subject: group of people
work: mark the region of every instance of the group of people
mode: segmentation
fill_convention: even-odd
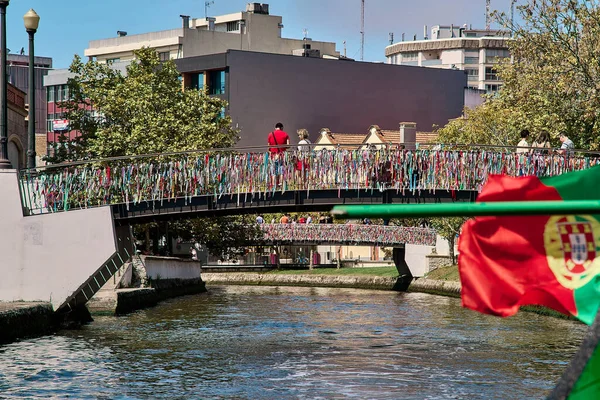
[[[282,215],[278,222],[281,224],[309,224],[313,223],[313,218],[309,213],[308,215],[299,217],[297,220],[286,213]],[[325,215],[321,214],[318,220],[318,224],[329,224],[333,223],[333,218],[329,215]],[[256,223],[260,225],[265,223],[264,217],[261,215],[256,216]],[[276,224],[275,218],[271,218],[271,224]]]
[[[533,153],[550,154],[552,151],[552,147],[550,141],[550,134],[546,131],[542,131],[532,143],[529,142],[530,138],[530,134],[529,130],[525,129],[520,132],[521,139],[517,146],[516,153]],[[562,132],[559,135],[559,139],[561,143],[561,147],[555,151],[560,154],[564,154],[574,149],[574,142],[568,137],[566,133]]]
[[[267,141],[269,148],[269,152],[272,154],[276,154],[284,152],[290,147],[290,136],[283,130],[284,128],[283,124],[279,122],[275,126],[275,130],[269,133]],[[297,132],[299,138],[298,149],[300,151],[309,151],[311,142],[310,143],[308,130],[304,129],[299,129]]]

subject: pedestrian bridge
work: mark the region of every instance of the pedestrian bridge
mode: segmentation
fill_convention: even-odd
[[[181,218],[196,214],[204,215],[303,211],[327,211],[336,204],[373,204],[439,202],[444,201],[473,201],[490,174],[549,176],[586,168],[598,164],[596,154],[547,155],[515,152],[483,147],[467,149],[456,147],[443,150],[420,149],[413,150],[385,147],[378,150],[351,150],[341,149],[304,152],[290,151],[274,155],[264,152],[243,152],[231,149],[116,158],[58,165],[21,172],[20,181],[24,210],[30,215],[106,206],[112,206],[114,218],[121,222]]]
[[[378,204],[473,201],[490,174],[550,176],[591,167],[599,162],[596,154],[548,155],[512,152],[508,149],[447,147],[443,150],[426,149],[410,150],[387,146],[378,149],[350,150],[342,148],[307,152],[289,151],[276,155],[258,151],[243,152],[239,149],[214,150],[115,158],[54,165],[27,171],[0,171],[0,186],[4,189],[0,201],[0,253],[6,266],[0,285],[0,301],[51,301],[56,310],[68,310],[82,305],[135,253],[129,226],[133,223],[206,215],[303,211],[328,211],[336,204]],[[404,258],[404,244],[411,241],[429,243],[429,232],[420,237],[410,235],[408,230],[369,232],[359,230],[388,228],[315,228],[289,228],[297,231],[285,231],[264,227],[275,241],[291,236],[308,240],[314,234],[345,240],[352,235],[366,243],[365,234],[372,234],[373,242],[394,244],[394,260],[400,275],[398,289],[406,289],[413,278]]]
[[[409,244],[435,246],[436,242],[436,231],[428,228],[378,225],[346,224],[260,224],[260,228],[264,234],[264,244],[295,244],[316,245],[325,244],[348,245],[387,246],[393,247],[403,244]]]

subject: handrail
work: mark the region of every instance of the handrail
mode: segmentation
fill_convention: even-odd
[[[241,154],[251,152],[256,149],[259,152],[266,152],[270,149],[289,149],[293,151],[299,147],[308,148],[314,151],[329,151],[342,149],[346,151],[365,151],[370,149],[368,147],[374,147],[378,150],[383,149],[392,149],[395,147],[402,146],[410,148],[416,147],[412,150],[443,151],[447,149],[457,150],[463,148],[471,151],[491,149],[502,149],[506,150],[528,149],[531,153],[542,150],[553,152],[559,150],[559,148],[524,147],[503,145],[496,145],[444,143],[429,143],[409,142],[398,144],[388,142],[372,144],[366,143],[354,145],[324,144],[296,144],[272,146],[263,145],[255,146],[221,148],[201,149],[172,152],[154,153],[149,153],[137,155],[121,156],[117,156],[97,159],[81,160],[54,164],[50,164],[43,166],[38,166],[33,170],[40,171],[51,169],[58,169],[87,164],[98,163],[105,163],[114,161],[133,160],[156,157],[168,157],[181,155],[219,153],[230,153]],[[600,151],[581,149],[569,149],[568,154],[572,156],[574,153],[600,157]],[[359,148],[352,150],[348,150],[347,147],[354,147],[355,145]],[[31,169],[23,169],[22,171],[31,173]],[[315,150],[318,146],[323,149]],[[359,147],[367,147],[362,149]]]

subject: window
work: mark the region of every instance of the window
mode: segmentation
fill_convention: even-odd
[[[486,93],[490,94],[491,93],[495,93],[499,91],[502,85],[500,84],[486,84],[485,87]]]
[[[402,54],[402,60],[403,62],[418,61],[418,52],[408,52]]]
[[[203,90],[204,88],[204,73],[192,73],[191,76],[190,88],[199,90]]]
[[[479,78],[479,70],[474,68],[465,68],[465,70],[468,76],[468,80],[478,80]]]
[[[486,67],[485,70],[485,80],[488,80],[495,81],[499,80],[496,70],[492,67]]]
[[[170,58],[170,52],[169,51],[165,52],[158,52],[160,61],[168,61]]]
[[[239,21],[233,21],[231,22],[227,22],[226,28],[228,33],[229,32],[238,31],[239,29]]]
[[[53,121],[49,119],[47,121],[47,132],[52,132],[53,130]]]
[[[510,53],[509,50],[505,49],[487,49],[486,52],[486,63],[496,63],[500,61],[500,59],[510,57]]]
[[[465,57],[464,63],[467,64],[479,64],[479,54],[478,52],[468,51],[470,52],[465,52],[464,58]]]
[[[209,84],[209,94],[214,95],[225,94],[225,70],[218,70],[216,71],[210,71],[208,76]]]
[[[115,63],[120,61],[120,58],[116,57],[118,58],[111,58],[106,60],[107,63]]]
[[[47,102],[54,102],[54,88],[53,86],[49,86],[46,88],[47,94]]]

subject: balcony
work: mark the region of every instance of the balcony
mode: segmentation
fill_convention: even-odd
[[[433,66],[442,65],[442,61],[439,59],[432,59],[430,60],[422,60],[421,65],[425,67],[426,66]]]
[[[468,81],[479,81],[479,76],[477,75],[468,75]]]
[[[466,64],[479,64],[479,57],[465,57],[464,62]]]
[[[400,65],[409,66],[418,66],[418,61],[402,61]]]

